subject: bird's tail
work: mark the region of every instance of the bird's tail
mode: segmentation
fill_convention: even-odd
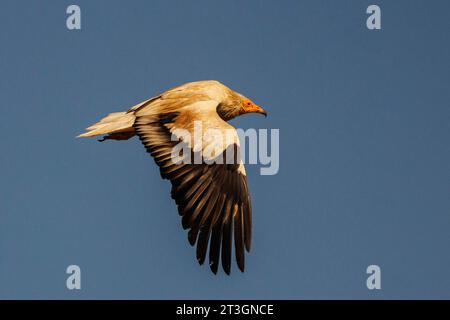
[[[116,112],[108,115],[102,119],[98,122],[87,128],[85,133],[80,134],[77,138],[82,137],[91,137],[101,135],[106,135],[101,141],[112,139],[115,140],[127,140],[135,135],[135,131],[133,125],[135,121],[135,117],[133,112]]]

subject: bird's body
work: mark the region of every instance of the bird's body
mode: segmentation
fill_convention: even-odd
[[[238,267],[244,272],[244,248],[249,252],[251,244],[251,204],[244,166],[239,156],[239,139],[236,131],[227,121],[241,114],[253,112],[266,114],[264,110],[239,93],[235,92],[217,81],[197,81],[178,86],[139,104],[124,112],[112,113],[89,128],[80,137],[106,135],[103,140],[125,140],[137,135],[160,168],[162,177],[172,182],[172,198],[176,201],[184,229],[189,229],[188,239],[192,246],[197,242],[197,259],[201,265],[205,260],[209,242],[209,256],[211,271],[217,272],[220,254],[225,272],[230,273],[231,261],[232,239],[234,234],[235,251]],[[181,161],[174,161],[174,151],[181,141],[183,145]],[[233,161],[229,162],[228,154],[233,154]],[[200,126],[201,134],[197,134]]]

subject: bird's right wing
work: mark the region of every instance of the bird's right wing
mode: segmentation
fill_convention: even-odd
[[[217,273],[220,255],[224,271],[229,275],[231,266],[231,256],[233,237],[237,263],[240,270],[244,272],[244,250],[250,251],[251,242],[251,203],[244,166],[239,156],[239,139],[235,129],[219,117],[215,110],[218,104],[216,101],[194,101],[188,98],[184,99],[182,94],[173,99],[160,99],[147,108],[143,108],[135,112],[136,119],[134,127],[139,138],[160,168],[161,176],[171,181],[172,187],[171,196],[176,201],[184,230],[189,228],[188,238],[191,245],[197,244],[197,258],[200,264],[204,263],[209,242],[209,258],[211,271]],[[174,156],[174,149],[181,146],[181,158],[185,159],[190,156],[191,162],[182,162]],[[198,124],[202,127],[202,134],[199,139],[193,137],[197,135]],[[195,160],[200,151],[203,156],[199,161]],[[230,153],[234,155],[231,163],[227,157]],[[186,138],[183,132],[189,134],[191,138]],[[220,163],[220,156],[224,162]]]

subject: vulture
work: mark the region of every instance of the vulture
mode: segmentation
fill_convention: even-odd
[[[252,208],[245,168],[239,152],[240,148],[239,139],[236,129],[226,122],[240,115],[248,113],[258,113],[267,116],[266,111],[241,94],[234,91],[216,80],[206,80],[187,83],[168,90],[139,104],[124,112],[113,112],[88,128],[80,137],[104,136],[100,141],[111,140],[127,140],[137,135],[149,154],[153,157],[160,170],[161,177],[172,182],[171,195],[177,205],[183,228],[188,231],[188,240],[191,245],[196,247],[196,256],[200,265],[204,264],[208,250],[210,270],[217,275],[219,259],[226,274],[230,275],[233,243],[235,256],[238,268],[244,273],[245,251],[249,252],[251,247],[252,221]],[[175,148],[183,145],[180,152],[174,152]],[[201,135],[194,131],[201,125]],[[184,161],[193,158],[198,161]],[[232,154],[231,160],[225,155]],[[176,153],[180,158],[173,157]]]

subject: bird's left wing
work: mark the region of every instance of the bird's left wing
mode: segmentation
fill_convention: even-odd
[[[172,183],[172,198],[176,201],[184,229],[189,229],[188,238],[191,245],[197,244],[197,258],[200,264],[204,263],[209,243],[209,259],[211,271],[217,273],[220,255],[224,271],[230,275],[232,243],[234,238],[236,260],[240,270],[244,272],[244,250],[250,251],[251,241],[251,203],[244,166],[239,156],[239,139],[235,129],[219,117],[216,111],[218,103],[214,101],[203,101],[191,102],[187,101],[173,109],[168,105],[164,108],[158,107],[143,109],[135,113],[136,117],[134,127],[138,136],[160,168],[161,176]],[[229,154],[233,155],[231,162]]]

